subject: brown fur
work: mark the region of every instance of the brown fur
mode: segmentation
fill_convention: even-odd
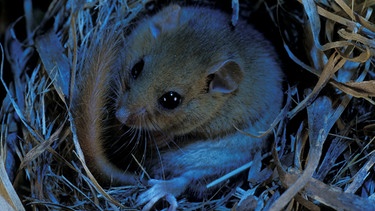
[[[105,98],[111,84],[117,84],[117,117],[121,122],[134,129],[146,131],[150,134],[158,134],[154,140],[148,140],[150,152],[146,154],[145,167],[153,178],[160,179],[151,181],[152,187],[140,196],[139,204],[148,203],[144,209],[150,209],[157,200],[168,195],[177,196],[187,189],[201,195],[205,190],[205,178],[219,176],[238,167],[252,159],[254,151],[261,149],[266,144],[265,140],[248,137],[237,131],[235,127],[253,134],[267,130],[280,109],[282,100],[281,82],[282,76],[273,48],[263,36],[241,20],[233,30],[229,24],[230,17],[217,11],[204,8],[182,7],[173,4],[152,17],[144,19],[132,32],[126,40],[124,50],[117,48],[117,41],[111,38],[97,45],[89,56],[93,59],[84,66],[91,72],[84,75],[79,88],[76,113],[77,132],[88,163],[92,170],[103,179],[113,178],[124,183],[134,183],[133,175],[125,174],[110,164],[102,152],[103,114],[102,108],[106,102]],[[164,109],[158,103],[158,99],[167,91],[177,91],[182,97],[181,104],[174,109]],[[133,79],[129,73],[134,65],[143,57],[145,64],[138,78]],[[117,83],[111,82],[113,75]],[[217,87],[212,84],[216,81]]]
[[[93,34],[103,39],[92,39],[88,48],[81,52],[81,55],[85,55],[80,62],[79,72],[73,97],[73,105],[72,109],[77,130],[77,134],[87,165],[93,174],[103,183],[107,183],[113,178],[115,182],[124,183],[136,183],[135,176],[124,173],[117,168],[108,161],[104,152],[103,144],[105,140],[104,133],[106,128],[105,124],[106,116],[105,106],[108,102],[109,93],[111,92],[111,84],[113,81],[113,76],[118,70],[116,62],[116,57],[121,49],[121,37],[113,31],[102,31]]]

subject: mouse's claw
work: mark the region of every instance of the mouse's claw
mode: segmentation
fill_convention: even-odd
[[[176,200],[175,196],[174,196],[170,194],[162,194],[158,196],[155,196],[157,197],[151,199],[142,209],[142,211],[149,211],[154,206],[157,201],[164,197],[170,205],[168,209],[168,211],[176,211],[176,210],[178,206],[177,200]]]
[[[155,180],[153,179],[148,182],[152,187],[140,195],[137,200],[137,205],[147,204],[141,209],[144,211],[148,211],[162,198],[166,199],[170,205],[168,211],[174,211],[177,209],[178,205],[176,198],[176,196],[180,195],[185,189],[188,182],[184,177],[178,177],[180,178],[175,178],[171,180]]]

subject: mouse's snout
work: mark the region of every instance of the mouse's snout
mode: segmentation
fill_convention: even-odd
[[[139,128],[145,127],[145,122],[141,122],[146,118],[144,118],[146,114],[147,113],[145,108],[140,108],[136,110],[138,111],[132,112],[127,108],[123,106],[122,107],[118,107],[115,114],[117,119],[122,123],[130,127],[141,127]]]
[[[121,108],[118,108],[115,115],[116,115],[116,117],[121,123],[126,124],[127,120],[129,119],[130,113],[131,112],[127,111],[129,110],[123,107],[119,107]]]

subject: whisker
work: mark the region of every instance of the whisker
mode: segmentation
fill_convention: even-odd
[[[125,125],[119,124],[121,125],[114,128],[119,128],[121,132],[123,131],[125,132],[121,133],[118,137],[117,140],[113,142],[112,146],[116,145],[119,141],[124,142],[121,146],[122,149],[125,145],[126,147],[129,146],[131,143],[132,145],[133,138],[131,138],[129,141],[128,139],[124,141],[125,138],[128,137],[132,137],[132,134],[134,133],[134,129],[130,128],[126,128],[125,131],[124,130]],[[115,150],[117,151],[121,150],[119,149]]]
[[[144,151],[141,152],[142,156],[141,161],[140,161],[142,165],[144,165],[146,161],[147,149],[148,141],[146,137],[146,134],[144,134],[148,132],[142,129],[139,132],[138,141],[138,145],[136,145]],[[145,121],[144,120],[144,116],[142,115],[140,119],[142,120],[139,123],[138,127],[141,128]],[[143,145],[143,147],[141,146],[140,145],[141,142]],[[142,139],[142,141],[139,140]]]

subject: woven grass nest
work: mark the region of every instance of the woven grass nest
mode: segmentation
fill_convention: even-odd
[[[278,49],[286,73],[285,100],[284,107],[273,126],[272,150],[266,155],[238,171],[248,172],[249,177],[239,186],[227,191],[218,191],[214,197],[199,201],[192,201],[185,194],[178,198],[180,210],[200,210],[375,210],[375,101],[375,74],[374,70],[375,54],[375,1],[355,0],[306,0],[274,1],[268,0],[248,1],[228,0],[224,3],[207,0],[197,1],[172,1],[183,4],[204,5],[232,12],[234,17],[249,18],[259,15],[271,21],[261,27]],[[145,0],[103,0],[92,1],[56,0],[51,3],[41,19],[37,19],[30,1],[24,0],[24,16],[8,26],[1,48],[1,78],[6,94],[1,106],[0,187],[0,209],[15,210],[140,210],[135,205],[136,196],[147,187],[141,186],[126,186],[103,188],[98,184],[84,164],[84,159],[72,129],[70,107],[72,90],[79,60],[78,54],[87,44],[91,32],[109,21],[119,21],[127,31],[135,20],[169,3]],[[27,32],[23,39],[19,38],[17,28],[21,28]],[[229,177],[218,178],[224,188]],[[7,73],[12,75],[6,81],[3,76]]]

